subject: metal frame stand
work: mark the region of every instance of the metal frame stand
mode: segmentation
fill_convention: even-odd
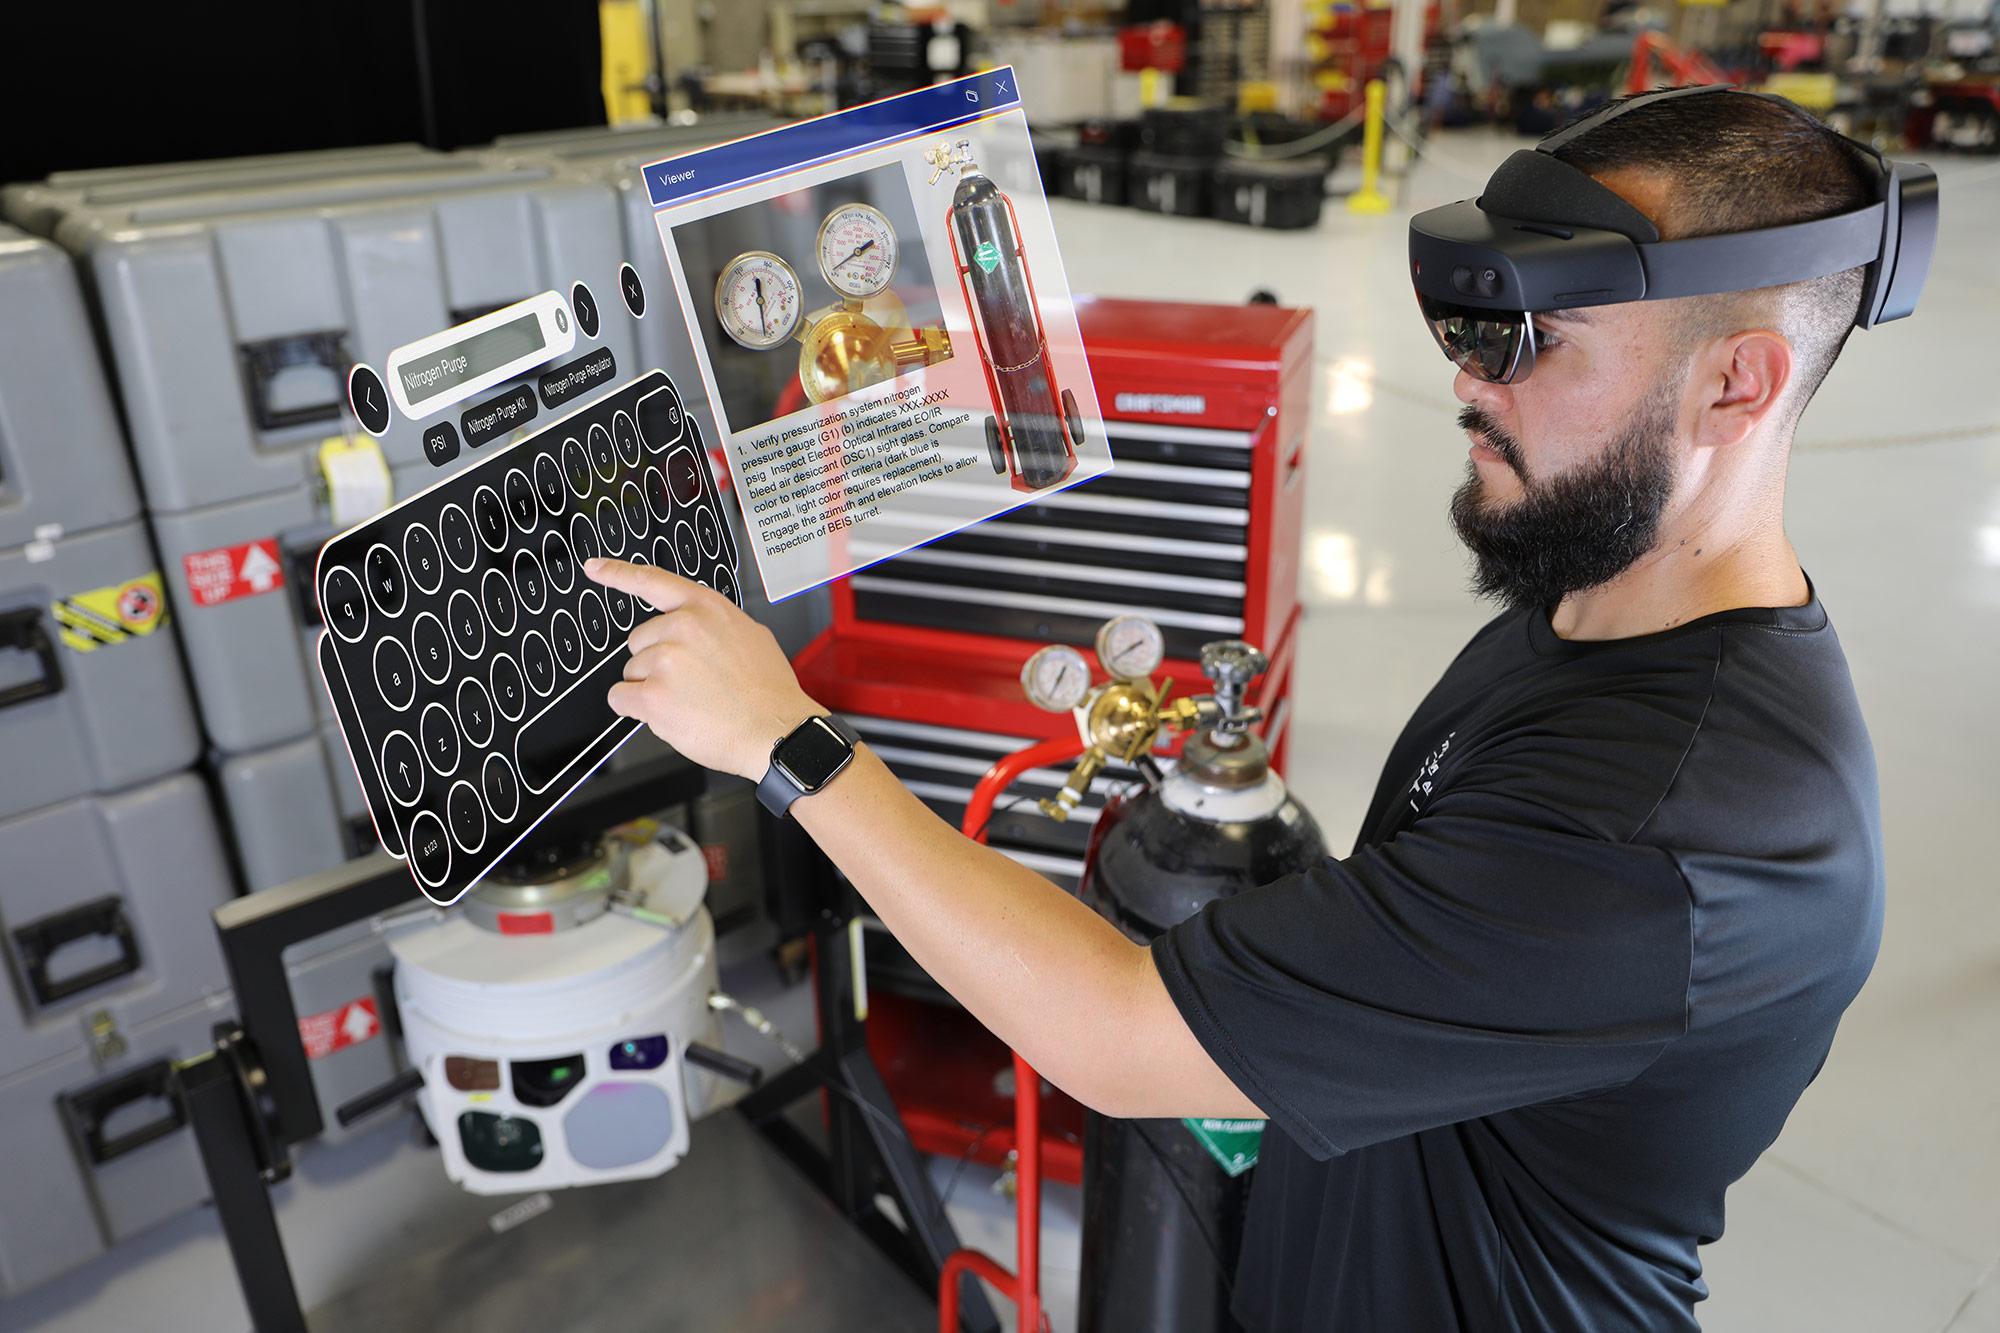
[[[255,1333],[304,1333],[307,1327],[268,1190],[291,1174],[290,1146],[318,1135],[324,1126],[285,971],[283,953],[291,945],[416,900],[415,884],[403,864],[380,853],[224,905],[214,913],[221,946],[242,1020],[217,1024],[213,1049],[178,1066],[176,1078]],[[740,1105],[751,1123],[916,1283],[934,1293],[944,1257],[959,1247],[940,1200],[867,1051],[864,1021],[854,1018],[856,985],[845,942],[845,914],[828,910],[816,925],[818,1001],[826,1022],[825,1042],[806,1064],[766,1083]],[[594,778],[545,823],[541,832],[551,838],[596,832],[700,795],[706,780],[702,770],[676,758]],[[781,1115],[786,1107],[821,1087],[830,1089],[832,1154],[822,1154]],[[837,882],[829,864],[793,825],[777,835],[794,843],[770,868],[811,875],[815,894]],[[998,1322],[975,1284],[963,1308],[967,1333],[997,1333]],[[363,1104],[383,1105],[398,1089],[385,1087],[341,1108],[343,1118]],[[901,1231],[875,1203],[882,1192],[891,1198],[909,1228]]]

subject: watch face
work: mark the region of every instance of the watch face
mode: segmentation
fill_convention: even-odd
[[[822,718],[813,718],[797,729],[779,745],[774,755],[776,764],[805,792],[814,792],[829,780],[851,756],[851,746]]]

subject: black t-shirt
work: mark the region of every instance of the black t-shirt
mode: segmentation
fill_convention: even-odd
[[[1869,973],[1879,941],[1884,888],[1875,764],[1840,645],[1816,597],[1801,608],[1732,610],[1641,639],[1564,642],[1540,612],[1506,614],[1486,626],[1459,655],[1395,744],[1353,854],[1211,906],[1157,941],[1153,956],[1182,1014],[1217,1064],[1269,1115],[1235,1290],[1235,1314],[1251,1331],[1686,1330],[1705,1291],[1696,1246],[1722,1234],[1724,1192],[1771,1142],[1826,1056],[1839,1018]]]

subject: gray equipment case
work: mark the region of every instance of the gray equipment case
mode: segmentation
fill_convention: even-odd
[[[0,758],[0,818],[81,795],[154,779],[193,763],[201,745],[182,666],[170,633],[162,631],[159,598],[145,582],[159,564],[139,518],[139,500],[72,266],[58,248],[0,225],[0,460]]]
[[[0,1297],[11,1296],[88,1260],[118,1242],[193,1205],[207,1194],[199,1160],[167,1077],[172,1060],[199,1054],[230,1002],[210,913],[234,893],[224,848],[204,785],[192,774],[181,774],[116,795],[84,797],[0,821],[0,949],[7,977],[0,1015],[0,1182]]]

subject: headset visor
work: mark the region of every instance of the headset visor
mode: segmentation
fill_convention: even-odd
[[[1534,366],[1534,330],[1530,313],[1461,306],[1419,294],[1418,299],[1427,324],[1444,353],[1458,366],[1477,379],[1504,385],[1526,379]]]

